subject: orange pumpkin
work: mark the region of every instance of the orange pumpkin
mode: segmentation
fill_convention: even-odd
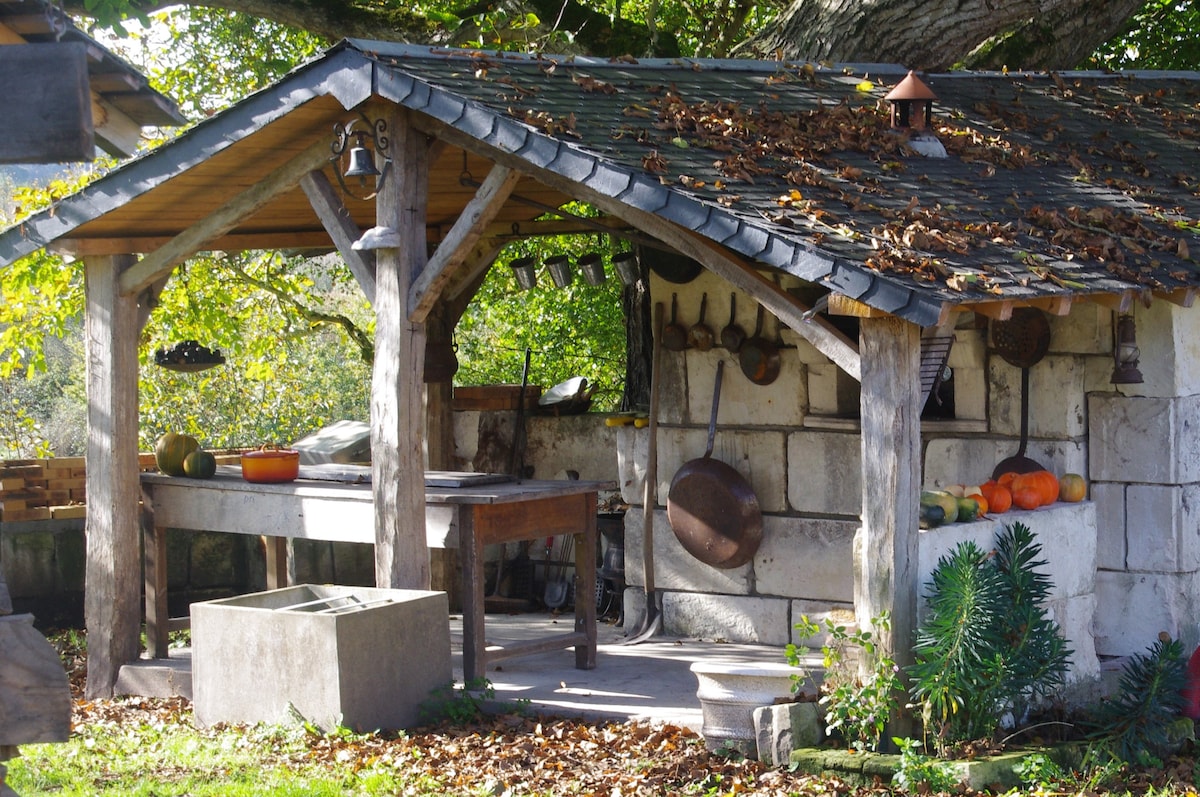
[[[1038,508],[1041,504],[1041,492],[1036,486],[1020,486],[1013,490],[1012,495],[1012,501],[1014,505],[1021,509],[1030,510]]]
[[[1011,492],[1007,487],[1000,485],[996,485],[988,498],[989,509],[994,514],[1002,514],[1008,511],[1013,504],[1013,497]]]
[[[1042,505],[1048,505],[1057,501],[1059,494],[1059,485],[1057,477],[1051,472],[1047,470],[1037,471],[1042,497]]]
[[[980,493],[974,493],[966,497],[975,500],[978,505],[978,516],[985,516],[988,512],[990,503],[986,497]]]
[[[1004,473],[996,480],[998,484],[1007,487],[1011,490],[1013,481],[1021,475],[1015,472],[1010,471]]]
[[[1073,473],[1068,473],[1063,475],[1059,481],[1059,500],[1072,503],[1081,501],[1086,497],[1087,483],[1081,475]]]

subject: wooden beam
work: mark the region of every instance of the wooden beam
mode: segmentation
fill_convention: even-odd
[[[631,226],[696,260],[760,303],[847,373],[857,379],[859,372],[858,353],[855,344],[822,317],[804,318],[809,308],[785,291],[778,288],[746,261],[735,258],[731,252],[719,244],[680,227],[655,214],[637,209],[580,183],[544,169],[531,169],[530,165],[510,153],[490,149],[481,154],[496,162],[524,170],[549,187],[588,202],[607,214],[621,219]],[[430,134],[469,151],[479,150],[479,142],[450,126],[423,120],[423,124]]]
[[[1154,296],[1182,307],[1189,308],[1194,304],[1197,292],[1196,288],[1182,288],[1169,291],[1154,292]]]
[[[860,400],[862,467],[862,544],[855,562],[855,608],[859,625],[865,628],[885,610],[890,614],[890,630],[874,629],[882,654],[892,657],[902,670],[912,663],[912,641],[915,633],[917,599],[921,586],[918,582],[918,512],[920,484],[920,415],[922,407],[919,373],[920,363],[920,328],[897,317],[863,319],[860,325],[862,372]],[[889,726],[889,735],[907,735],[903,718],[898,726]]]
[[[142,126],[93,90],[91,94],[91,105],[96,143],[109,154],[119,158],[129,157],[137,152],[141,142]]]
[[[119,271],[134,264],[131,257],[102,257],[85,259],[85,334],[87,395],[86,552],[85,619],[88,633],[87,696],[110,697],[121,666],[138,659],[141,624],[141,565],[139,516],[138,415],[138,315],[135,297],[119,290]]]
[[[329,156],[328,142],[321,138],[291,160],[274,170],[264,178],[230,199],[222,206],[173,238],[165,245],[144,257],[120,276],[120,289],[123,294],[136,294],[207,244],[235,227],[277,196],[295,187],[304,176],[327,161]]]
[[[1075,299],[1075,295],[1063,295],[1061,296],[1053,296],[1027,300],[1019,302],[1020,306],[1034,307],[1055,316],[1064,316],[1068,315]]]
[[[512,169],[498,165],[493,167],[471,200],[465,207],[440,245],[412,286],[408,299],[408,319],[415,323],[423,323],[444,289],[462,267],[482,235],[486,226],[491,222],[503,207],[522,174]]]
[[[428,187],[428,149],[425,136],[411,126],[408,112],[391,105],[385,115],[392,138],[393,158],[391,176],[382,185],[376,200],[377,224],[398,231],[402,247],[377,250],[375,315],[376,323],[371,402],[372,489],[375,509],[375,571],[377,587],[429,589],[431,568],[425,533],[423,375],[426,334],[424,325],[409,322],[406,310],[410,289],[427,261],[425,234]]]
[[[344,261],[359,284],[368,302],[373,304],[375,295],[376,263],[374,252],[352,249],[362,232],[350,216],[349,211],[322,170],[314,170],[301,178],[300,183],[311,205]]]
[[[1131,310],[1136,294],[1134,291],[1128,291],[1117,294],[1091,294],[1084,297],[1086,300],[1108,308],[1119,313],[1126,313]]]
[[[198,251],[216,251],[231,252],[274,249],[287,251],[302,250],[328,251],[334,248],[327,231],[314,229],[279,232],[226,234],[206,242]],[[79,257],[99,255],[136,254],[153,252],[172,241],[172,236],[155,236],[111,238],[61,238],[47,245],[46,249],[51,252]]]
[[[601,226],[616,235],[632,229],[628,222],[614,216],[601,216],[584,222],[571,219],[543,219],[521,222],[517,225],[509,223],[493,223],[488,225],[484,233],[487,237],[523,238],[578,234],[596,234]]]
[[[1015,306],[1015,302],[1011,301],[999,301],[997,302],[991,302],[963,305],[964,308],[972,311],[979,315],[996,320],[1007,320],[1011,318],[1012,312]]]
[[[466,261],[466,266],[454,281],[443,293],[443,300],[453,311],[447,313],[446,317],[451,326],[456,326],[462,315],[482,284],[505,243],[495,239],[483,239],[476,246]]]
[[[832,315],[849,316],[861,318],[878,318],[892,315],[891,314],[873,307],[841,294],[834,292],[828,295],[828,312]]]

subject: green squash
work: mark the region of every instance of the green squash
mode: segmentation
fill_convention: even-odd
[[[207,479],[214,477],[217,465],[214,455],[201,449],[197,449],[186,456],[183,462],[184,475],[194,478]]]
[[[173,476],[184,476],[183,462],[187,455],[200,448],[198,441],[193,437],[172,432],[168,432],[160,437],[156,443],[155,450],[155,461],[160,472]]]

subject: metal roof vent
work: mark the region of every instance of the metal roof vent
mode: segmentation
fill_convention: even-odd
[[[893,129],[909,132],[909,145],[919,153],[927,157],[943,158],[947,157],[946,151],[938,139],[927,127],[932,115],[932,103],[937,98],[933,91],[910,70],[905,78],[884,97],[891,105],[891,124]]]

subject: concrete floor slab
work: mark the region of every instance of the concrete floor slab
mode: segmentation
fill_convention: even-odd
[[[785,661],[781,647],[723,643],[715,640],[658,636],[637,645],[625,645],[624,629],[602,621],[598,629],[597,667],[593,670],[575,670],[573,649],[503,660],[487,667],[487,677],[498,701],[528,701],[530,711],[563,716],[584,716],[618,720],[639,719],[676,724],[699,731],[702,721],[696,679],[689,669],[694,661],[729,664]],[[190,696],[190,650],[171,650],[169,660],[144,660],[123,667],[118,685],[122,693],[161,697],[173,694]],[[564,632],[573,628],[573,615],[534,612],[508,615],[488,614],[486,622],[488,645],[492,645]],[[461,615],[451,617],[452,662],[455,682],[462,684]]]

